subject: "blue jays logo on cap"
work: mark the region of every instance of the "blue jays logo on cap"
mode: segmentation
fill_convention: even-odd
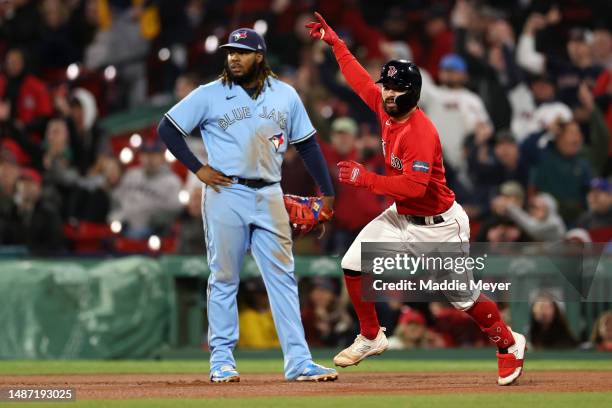
[[[244,31],[239,31],[232,34],[234,41],[240,41],[238,40],[243,39],[247,38],[247,33]]]
[[[256,52],[266,52],[266,45],[263,37],[254,30],[249,28],[240,28],[233,31],[228,37],[228,43],[219,47],[222,48],[234,48],[243,49]]]

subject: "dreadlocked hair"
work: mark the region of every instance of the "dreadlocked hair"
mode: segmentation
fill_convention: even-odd
[[[255,91],[251,97],[255,100],[260,95],[265,85],[271,86],[270,77],[277,78],[277,75],[273,72],[271,68],[268,64],[265,58],[255,67],[255,78],[256,82]],[[233,82],[229,69],[227,61],[226,61],[222,72],[219,76],[219,79],[221,79],[223,85],[228,85],[231,89]]]

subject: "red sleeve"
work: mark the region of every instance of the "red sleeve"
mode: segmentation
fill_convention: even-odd
[[[36,87],[37,109],[36,116],[51,116],[53,113],[53,105],[52,101],[51,96],[45,84],[41,81],[35,81]]]
[[[410,143],[406,142],[406,137],[402,141],[403,154],[401,158],[402,170],[402,174],[393,176],[384,176],[372,173],[367,187],[376,194],[387,195],[397,200],[401,201],[410,198],[417,198],[422,197],[425,193],[430,180],[436,154],[436,145],[432,136],[418,133],[410,139]],[[424,130],[425,133],[431,130]]]
[[[350,52],[343,41],[340,40],[334,45],[333,50],[342,73],[351,87],[371,109],[379,115],[382,107],[382,97],[380,89],[373,81],[368,73],[359,63],[356,59]]]

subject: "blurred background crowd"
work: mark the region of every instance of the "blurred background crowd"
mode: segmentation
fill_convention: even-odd
[[[606,0],[529,1],[316,0],[4,0],[0,8],[0,249],[39,256],[147,253],[204,254],[201,212],[201,184],[172,157],[154,131],[164,111],[200,84],[216,79],[226,55],[218,49],[235,27],[250,26],[266,37],[269,63],[280,78],[297,88],[313,123],[334,180],[338,160],[357,160],[379,173],[385,170],[376,118],[342,79],[332,54],[322,42],[312,43],[303,27],[316,9],[322,13],[376,80],[383,63],[392,58],[412,59],[421,67],[424,80],[420,105],[439,129],[449,184],[470,216],[474,242],[539,242],[543,241],[610,242],[612,238],[612,57],[611,8]],[[487,342],[471,322],[442,304],[403,305],[381,304],[381,312],[397,348],[483,345]],[[336,217],[321,240],[312,237],[296,240],[296,254],[342,255],[363,226],[390,204],[386,198],[336,182]],[[339,345],[352,341],[356,323],[341,292],[341,283],[330,278],[302,282],[306,330],[312,344]],[[532,309],[531,342],[537,347],[573,347],[589,339],[594,347],[612,349],[612,314],[603,314],[591,333],[570,333],[560,304],[544,293]],[[268,327],[272,333],[242,337],[250,348],[276,345],[265,294],[259,281],[245,282],[241,327]],[[295,150],[289,149],[284,160],[282,185],[286,193],[312,196],[318,192]],[[188,141],[202,161],[206,156],[199,133]]]

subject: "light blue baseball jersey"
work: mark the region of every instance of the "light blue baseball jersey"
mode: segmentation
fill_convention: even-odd
[[[271,86],[266,85],[257,99],[253,100],[241,86],[235,85],[230,87],[217,80],[198,87],[166,113],[166,117],[185,135],[189,135],[194,128],[199,127],[208,155],[210,166],[226,175],[252,179],[263,179],[270,182],[279,182],[281,178],[281,165],[287,145],[305,140],[314,135],[315,130],[297,93],[293,87],[277,79],[269,78]]]

